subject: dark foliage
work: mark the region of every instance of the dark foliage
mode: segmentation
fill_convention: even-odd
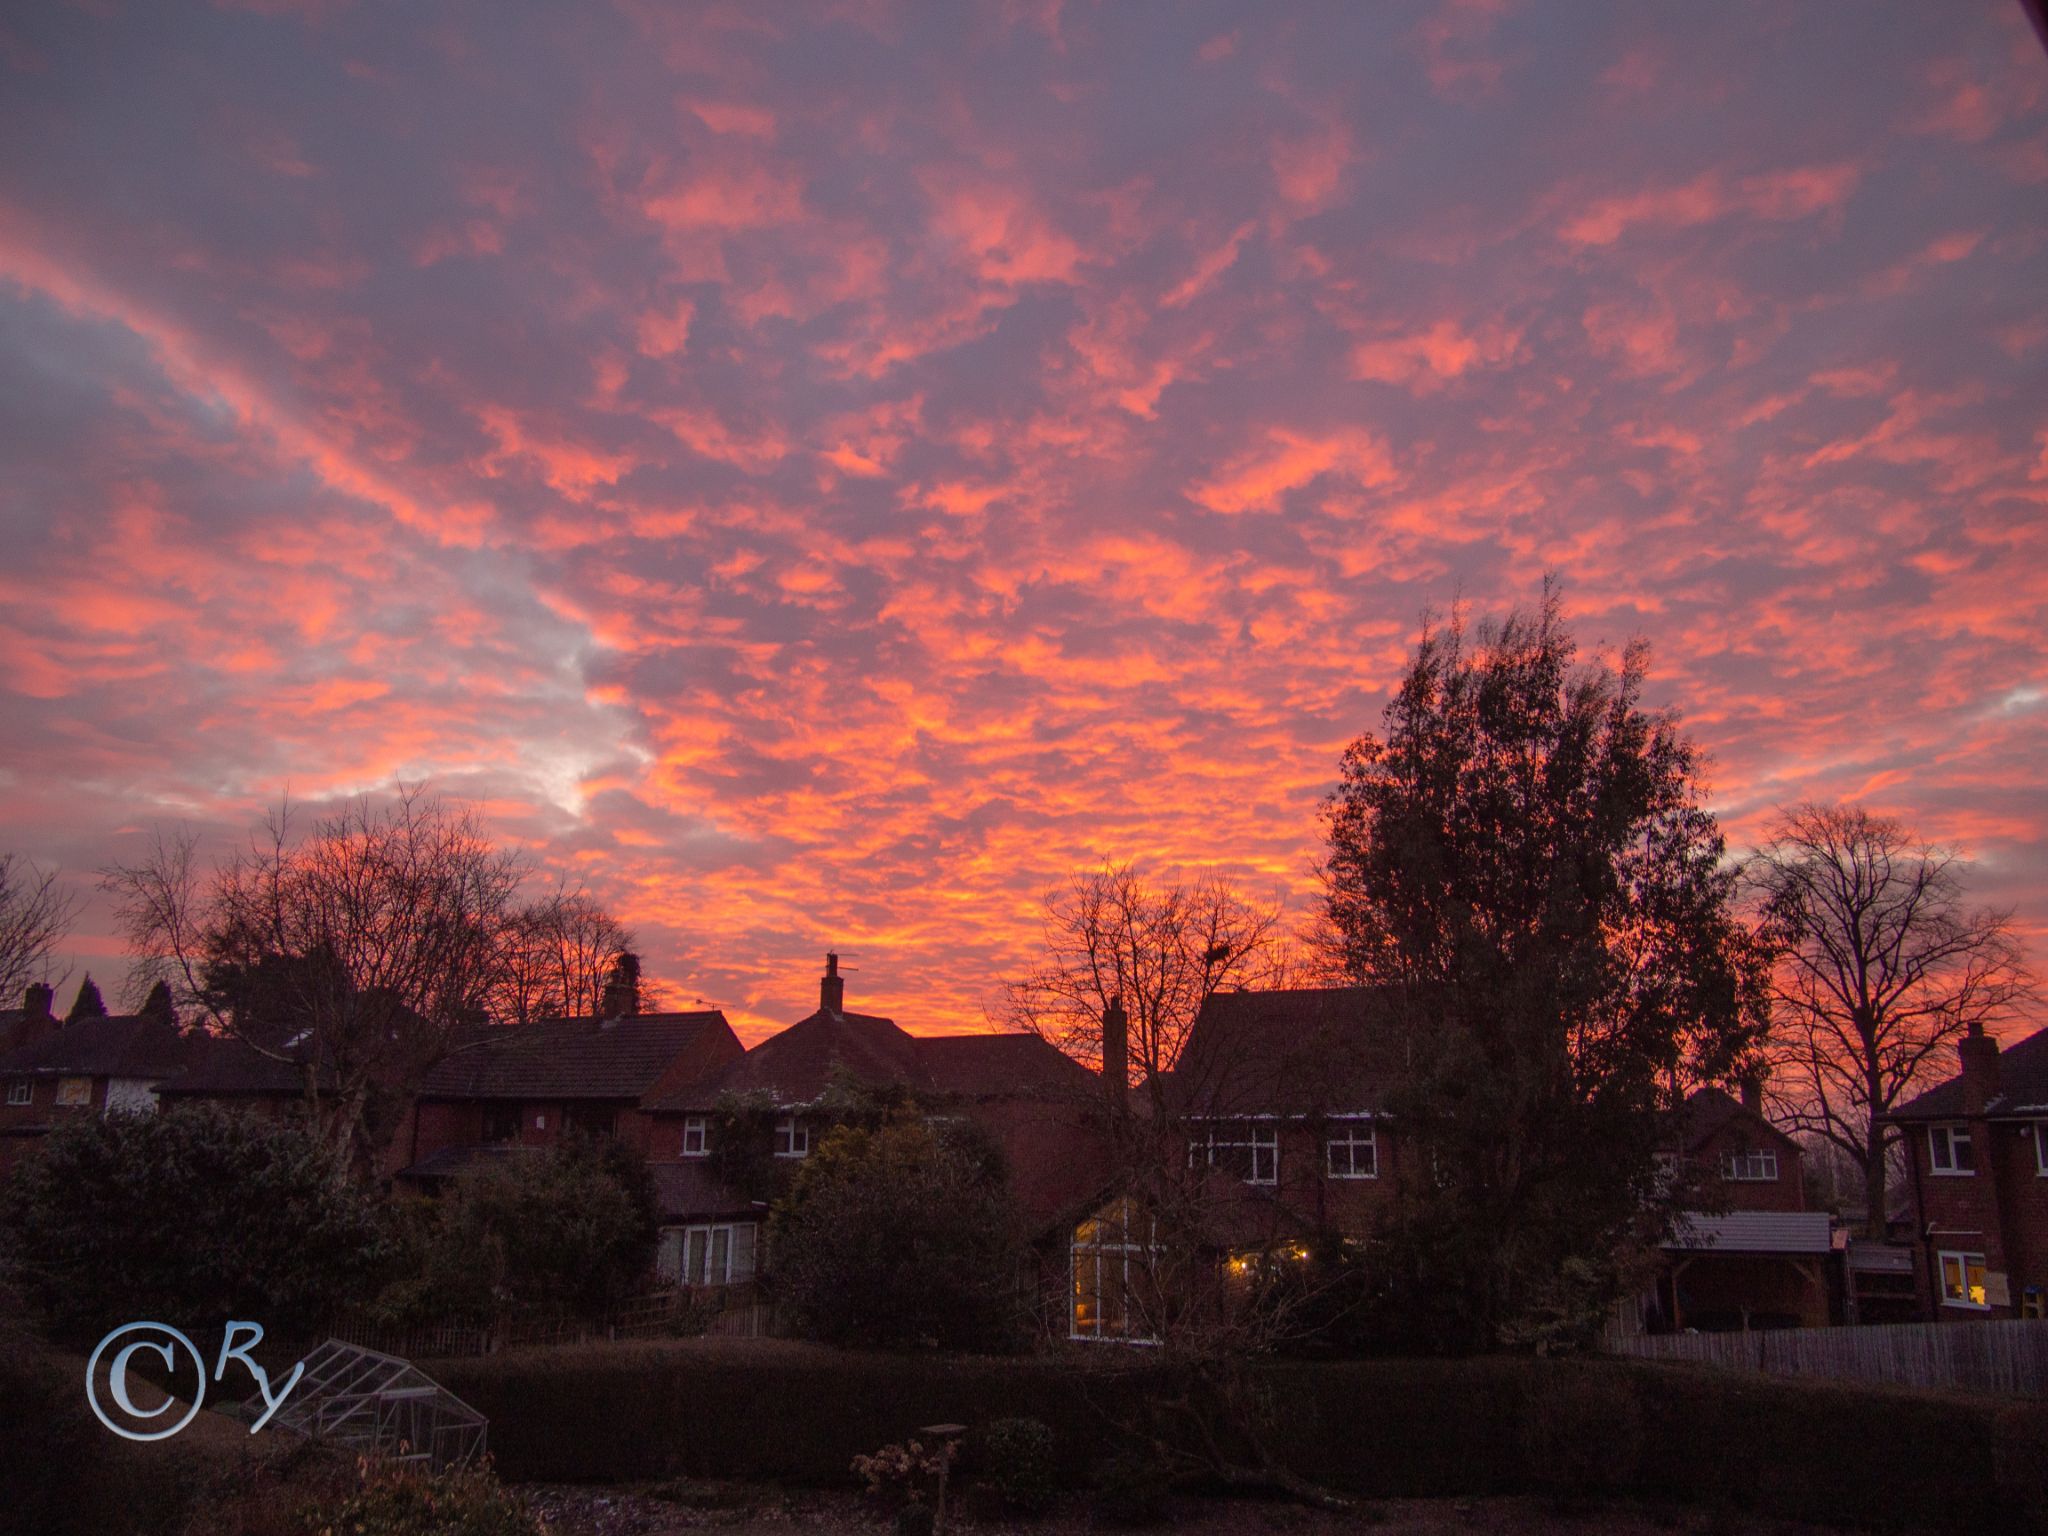
[[[1562,1393],[1583,1404],[1602,1391],[1632,1405],[1641,1427],[1639,1456],[1592,1468],[1589,1478],[1629,1493],[1830,1524],[1965,1532],[2010,1529],[2019,1493],[1994,1477],[1993,1442],[2011,1445],[2010,1462],[2021,1467],[2027,1426],[1997,1435],[2001,1406],[1985,1399],[1774,1380],[1676,1365],[1493,1358],[1273,1364],[1261,1373],[1282,1422],[1274,1438],[1297,1474],[1362,1499],[1557,1492],[1551,1472],[1531,1465],[1532,1419],[1547,1415]],[[922,1425],[1030,1415],[1051,1427],[1059,1487],[1086,1491],[1105,1458],[1140,1448],[1126,1432],[1163,1388],[1156,1363],[1064,1358],[991,1359],[694,1342],[607,1345],[436,1363],[435,1377],[491,1418],[494,1454],[513,1480],[629,1480],[676,1475],[756,1478],[844,1487],[850,1461],[884,1439],[912,1439]]]
[[[805,1161],[788,1196],[774,1208],[770,1241],[775,1289],[805,1335],[830,1341],[988,1349],[1013,1347],[1021,1341],[1026,1312],[1018,1290],[1021,1258],[1015,1214],[997,1154],[965,1121],[932,1125],[905,1113],[871,1130],[845,1124],[825,1136]]]
[[[1701,787],[1699,754],[1671,720],[1642,706],[1648,654],[1632,644],[1615,667],[1580,664],[1554,590],[1534,616],[1513,614],[1468,645],[1461,625],[1426,632],[1377,737],[1364,734],[1345,751],[1340,784],[1327,802],[1326,937],[1335,959],[1355,981],[1382,986],[1418,1046],[1389,1104],[1427,1177],[1408,1180],[1404,1220],[1390,1229],[1390,1272],[1405,1281],[1417,1332],[1441,1348],[1560,1347],[1580,1341],[1630,1279],[1626,1260],[1656,1235],[1661,1118],[1688,1084],[1723,1079],[1753,1052],[1767,1021],[1765,956],[1731,910],[1735,877]]]
[[[971,1473],[977,1483],[1001,1511],[1028,1515],[1043,1514],[1051,1505],[1058,1487],[1054,1434],[1044,1421],[1025,1417],[997,1418],[980,1427],[970,1443]]]
[[[378,1311],[397,1322],[490,1321],[523,1312],[597,1318],[647,1285],[659,1232],[659,1203],[645,1161],[611,1138],[571,1137],[558,1148],[520,1155],[465,1175],[436,1202],[415,1201],[395,1207],[391,1217],[397,1243],[406,1256],[398,1277],[379,1298]]]
[[[309,1507],[302,1516],[301,1529],[309,1536],[543,1536],[545,1528],[517,1495],[503,1487],[487,1464],[453,1467],[434,1474],[396,1465],[364,1464],[357,1488],[337,1500]]]
[[[65,1017],[65,1023],[70,1024],[87,1018],[106,1017],[108,1012],[99,987],[88,972],[84,977],[72,1004]]]
[[[0,1190],[0,1263],[55,1336],[83,1344],[118,1324],[143,1318],[207,1330],[232,1319],[254,1319],[279,1335],[302,1335],[316,1329],[374,1279],[384,1259],[380,1228],[371,1199],[337,1170],[331,1150],[296,1123],[269,1122],[207,1106],[149,1115],[79,1118],[57,1128]]]

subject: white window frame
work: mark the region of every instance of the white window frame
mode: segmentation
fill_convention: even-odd
[[[1985,1295],[1984,1279],[1988,1270],[1985,1253],[1944,1249],[1938,1255],[1942,1306],[1981,1312],[1991,1310],[1988,1301],[1969,1299],[1969,1274],[1973,1265],[1979,1277],[1977,1295]],[[1952,1276],[1951,1260],[1954,1265]]]
[[[800,1159],[807,1157],[810,1149],[810,1128],[800,1115],[788,1115],[778,1121],[775,1130],[775,1158]]]
[[[2037,1120],[2031,1123],[2037,1164],[2037,1175],[2048,1179],[2048,1120]]]
[[[32,1104],[33,1094],[33,1083],[27,1079],[8,1083],[6,1103],[12,1107]]]
[[[1930,1169],[1933,1174],[1947,1177],[1974,1176],[1975,1151],[1969,1125],[1958,1122],[1928,1126]],[[1956,1155],[1958,1145],[1968,1149],[1970,1166],[1962,1166]],[[1944,1153],[1948,1161],[1944,1165]]]
[[[708,1157],[708,1116],[686,1116],[683,1122],[681,1144],[681,1156],[686,1158]]]
[[[1070,1242],[1070,1271],[1068,1297],[1069,1338],[1080,1342],[1157,1345],[1160,1341],[1156,1334],[1130,1331],[1133,1264],[1141,1279],[1152,1271],[1155,1256],[1164,1250],[1157,1240],[1156,1220],[1148,1215],[1143,1218],[1147,1240],[1135,1241],[1132,1230],[1138,1225],[1136,1202],[1127,1196],[1112,1204],[1118,1214],[1109,1220],[1099,1213],[1077,1226]],[[1105,1272],[1114,1276],[1123,1300],[1121,1311],[1122,1329],[1114,1332],[1103,1332],[1100,1306]],[[1092,1267],[1094,1283],[1092,1294],[1099,1300],[1096,1320],[1091,1330],[1082,1331],[1077,1315],[1084,1263]],[[1093,1227],[1097,1235],[1084,1243],[1081,1231]],[[1115,1240],[1103,1241],[1100,1235],[1105,1228],[1113,1229]]]
[[[1778,1153],[1773,1147],[1751,1148],[1723,1152],[1721,1160],[1723,1181],[1748,1183],[1777,1182],[1780,1176]]]
[[[1253,1118],[1231,1118],[1207,1122],[1206,1133],[1189,1140],[1189,1166],[1205,1161],[1212,1167],[1219,1161],[1219,1153],[1243,1149],[1249,1152],[1249,1171],[1242,1181],[1248,1185],[1270,1187],[1277,1186],[1280,1150],[1277,1124]]]
[[[1379,1176],[1375,1125],[1368,1115],[1331,1116],[1326,1135],[1326,1173],[1331,1179],[1352,1180],[1375,1179]],[[1360,1153],[1364,1152],[1362,1172]],[[1343,1154],[1340,1165],[1340,1148]]]
[[[757,1270],[760,1239],[759,1224],[750,1222],[697,1223],[665,1230],[676,1235],[677,1283],[687,1287],[721,1286],[750,1281]],[[746,1234],[747,1263],[742,1273],[736,1274],[742,1233]],[[693,1243],[699,1243],[699,1262],[693,1266],[691,1259]]]

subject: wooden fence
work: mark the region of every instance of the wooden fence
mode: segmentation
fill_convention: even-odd
[[[2006,1395],[2048,1396],[2048,1320],[2006,1320],[1636,1336],[1610,1341],[1611,1351],[1640,1357],[1685,1360],[1771,1374],[1851,1380]]]
[[[763,1337],[771,1333],[773,1310],[758,1298],[750,1284],[665,1291],[630,1299],[599,1320],[543,1316],[505,1319],[487,1326],[442,1325],[400,1328],[345,1321],[330,1330],[335,1338],[410,1360],[488,1355],[510,1349],[540,1348],[597,1340],[701,1334],[725,1337]]]

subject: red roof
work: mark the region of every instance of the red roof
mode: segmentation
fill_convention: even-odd
[[[526,1026],[493,1030],[443,1059],[423,1080],[419,1097],[477,1099],[616,1099],[637,1101],[655,1088],[676,1057],[700,1043],[704,1034],[730,1031],[721,1011],[650,1014],[603,1020],[585,1017],[542,1020]]]

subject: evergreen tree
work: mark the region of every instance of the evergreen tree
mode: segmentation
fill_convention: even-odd
[[[88,971],[83,979],[74,1001],[65,1017],[65,1023],[72,1024],[86,1018],[105,1017],[108,1012],[99,988]]]
[[[1643,708],[1647,648],[1632,644],[1614,667],[1582,664],[1549,584],[1539,611],[1483,628],[1469,647],[1461,623],[1427,631],[1384,719],[1384,736],[1361,735],[1343,755],[1341,783],[1326,803],[1325,935],[1335,961],[1357,982],[1381,986],[1408,1039],[1408,1070],[1389,1106],[1413,1155],[1392,1250],[1423,1328],[1448,1348],[1560,1343],[1588,1334],[1631,1281],[1630,1264],[1659,1234],[1673,1192],[1657,1179],[1665,1115],[1692,1084],[1726,1079],[1751,1058],[1768,1018],[1762,949],[1732,913],[1736,876],[1701,790],[1699,754],[1670,717]]]

